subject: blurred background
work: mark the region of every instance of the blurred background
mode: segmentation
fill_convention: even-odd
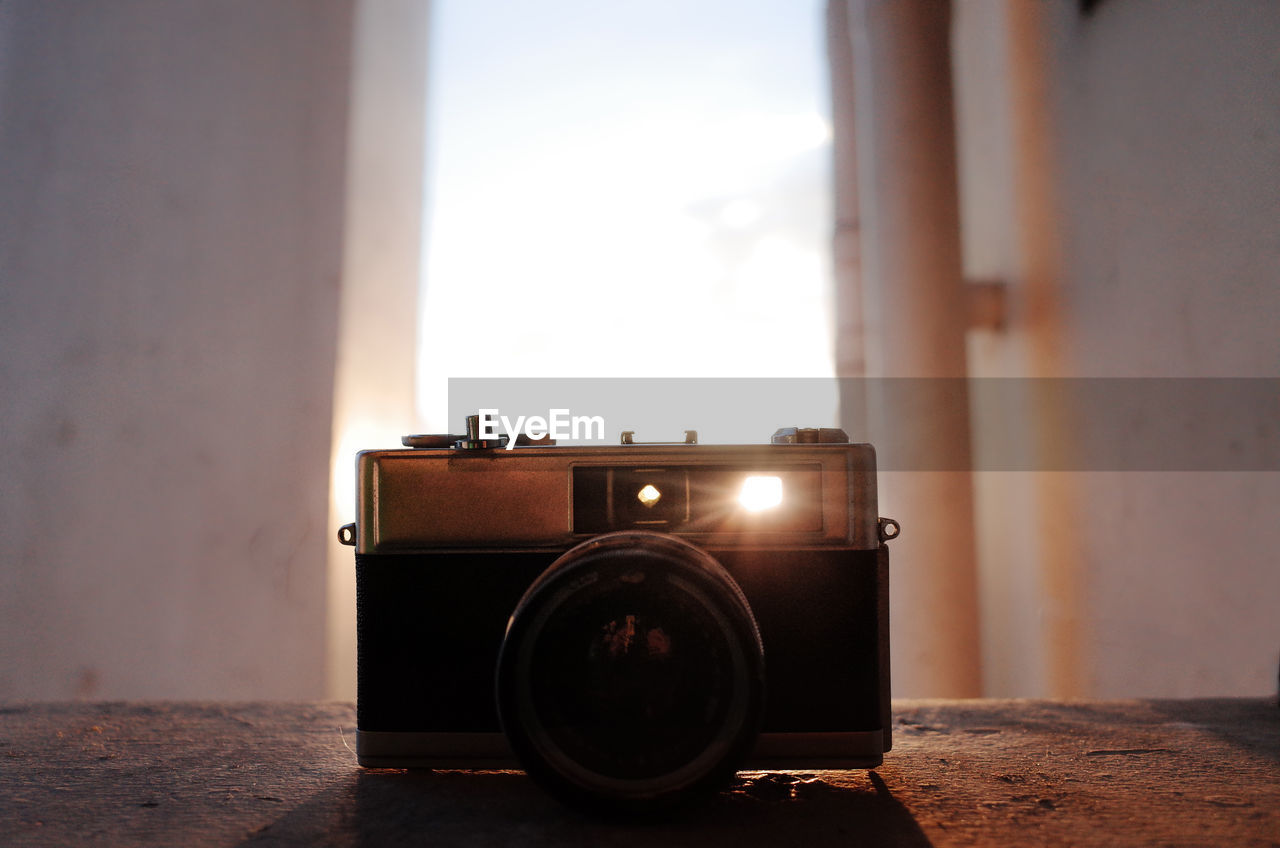
[[[1280,378],[1280,4],[1175,0],[839,0],[820,2],[479,3],[455,0],[0,0],[0,511],[9,534],[0,556],[0,699],[353,699],[355,675],[353,562],[334,530],[353,515],[353,452],[397,443],[403,432],[457,430],[445,385],[458,377],[714,377],[813,380],[812,408],[765,410],[761,440],[777,425],[843,426],[858,440],[913,439],[953,471],[892,469],[880,475],[881,512],[904,523],[893,549],[893,694],[903,697],[1089,697],[1255,695],[1274,692],[1280,649],[1280,476],[1274,463],[1160,471],[1102,467],[993,470],[1010,444],[1050,453],[1088,437],[1090,410],[1028,401],[1001,412],[928,398],[907,422],[854,397],[861,378]],[[1154,409],[1127,422],[1126,441],[1168,438]],[[1251,455],[1277,455],[1278,421],[1259,422]],[[670,410],[671,428],[712,426]]]

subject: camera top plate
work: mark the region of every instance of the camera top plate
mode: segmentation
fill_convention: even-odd
[[[564,548],[607,528],[656,524],[651,528],[690,539],[708,547],[847,547],[873,550],[881,542],[877,508],[874,449],[868,444],[814,441],[754,445],[642,444],[620,445],[528,445],[479,450],[442,446],[443,438],[428,448],[364,451],[358,456],[357,552],[382,553],[456,549]],[[755,516],[732,506],[746,477],[774,477],[792,498],[784,504],[793,509]],[[647,476],[666,498],[651,510],[639,509],[630,501],[648,484]],[[600,502],[594,512],[583,506],[594,498]]]

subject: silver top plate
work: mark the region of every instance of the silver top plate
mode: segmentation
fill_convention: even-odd
[[[705,520],[663,529],[708,547],[847,547],[873,550],[879,543],[874,449],[869,444],[784,444],[780,445],[659,445],[518,447],[512,450],[382,450],[362,452],[358,458],[358,552],[366,554],[454,549],[563,548],[594,534],[574,527],[574,468],[617,466],[633,474],[638,469],[732,469],[737,472],[785,470],[787,474],[811,475],[804,488],[816,491],[820,517],[792,530],[745,514],[728,516],[711,526]]]

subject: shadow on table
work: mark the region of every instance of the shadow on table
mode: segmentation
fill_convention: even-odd
[[[454,845],[522,845],[699,846],[703,848],[801,844],[808,846],[845,845],[855,842],[892,846],[930,846],[929,840],[877,773],[843,773],[839,785],[816,776],[785,773],[743,774],[721,795],[674,818],[641,823],[594,819],[565,808],[543,793],[522,772],[418,772],[363,770],[321,792],[242,843],[246,845],[290,844],[363,845],[397,844],[415,841]]]
[[[1214,698],[1210,699],[1155,700],[1148,702],[1155,711],[1170,721],[1198,726],[1243,749],[1280,763],[1280,710],[1273,698]]]

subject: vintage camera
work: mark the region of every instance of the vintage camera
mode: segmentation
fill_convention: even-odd
[[[358,456],[358,521],[338,534],[356,549],[358,669],[357,755],[367,767],[521,768],[564,800],[612,810],[652,809],[717,789],[739,769],[875,767],[891,745],[888,625],[888,541],[899,533],[896,521],[878,518],[874,450],[836,430],[783,429],[763,445],[699,445],[691,431],[683,443],[638,443],[626,432],[621,446],[571,446],[485,438],[473,415],[466,435],[405,437],[408,449],[364,451]]]

